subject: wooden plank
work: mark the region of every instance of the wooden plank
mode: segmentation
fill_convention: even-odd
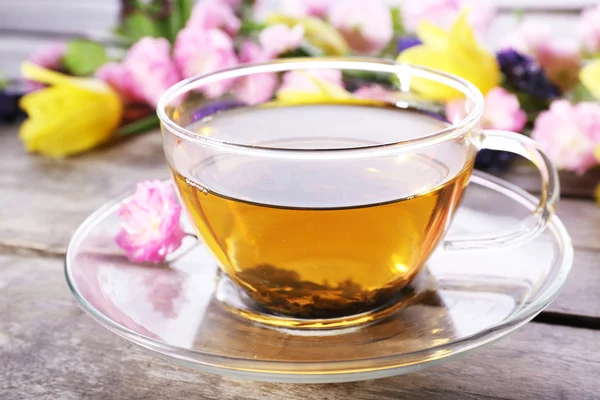
[[[559,175],[561,187],[561,194],[565,197],[569,197],[594,198],[594,191],[596,187],[600,182],[600,168],[594,168],[581,175],[566,171],[560,171]],[[502,171],[492,172],[493,174],[509,181],[524,189],[533,193],[539,193],[541,185],[539,172],[531,166],[512,166]]]
[[[597,288],[600,288],[600,252],[596,251],[576,250],[574,264],[568,279],[559,295],[547,309],[548,311],[596,318],[600,319],[600,293]]]
[[[93,31],[107,31],[112,29],[116,23],[120,6],[119,0],[22,0],[17,2],[13,1],[0,1],[0,26],[4,30],[9,30],[47,32],[55,32],[76,34]]]
[[[2,158],[3,172],[0,176],[0,219],[2,223],[0,230],[0,244],[9,241],[23,241],[64,248],[74,230],[90,212],[112,198],[132,190],[136,182],[148,179],[163,179],[169,176],[162,148],[160,132],[154,131],[111,146],[69,159],[53,159],[27,154],[17,136],[17,126],[13,125],[7,129],[0,128],[0,146],[3,150]]]
[[[0,397],[7,400],[27,398],[45,399],[112,398],[143,399],[151,398],[172,399],[189,398],[212,399],[342,399],[396,399],[400,398],[425,399],[595,399],[600,388],[600,382],[596,378],[600,372],[600,331],[531,323],[497,343],[451,363],[408,375],[378,380],[345,384],[301,385],[262,383],[215,376],[177,367],[153,356],[104,329],[76,306],[64,281],[60,259],[0,255]]]

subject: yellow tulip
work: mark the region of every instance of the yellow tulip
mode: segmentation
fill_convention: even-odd
[[[28,114],[28,118],[21,126],[19,135],[28,151],[35,152],[54,157],[62,157],[82,152],[98,146],[111,138],[121,119],[123,107],[119,96],[105,82],[91,78],[76,78],[45,69],[29,62],[23,62],[22,73],[25,78],[51,86],[27,94],[21,99],[20,106]]]
[[[304,37],[311,45],[321,50],[326,55],[345,55],[348,51],[348,45],[343,36],[335,29],[330,25],[320,19],[312,17],[300,18],[295,18],[280,14],[273,13],[267,16],[266,21],[268,25],[279,24],[284,24],[291,28],[298,24],[304,27]]]
[[[580,81],[584,86],[595,98],[600,99],[600,61],[596,61],[582,68],[580,72]]]
[[[500,68],[494,55],[479,45],[467,18],[467,11],[463,11],[451,29],[447,32],[427,22],[423,21],[416,32],[423,44],[405,50],[398,57],[398,61],[434,68],[463,78],[473,83],[484,95],[500,83]],[[459,91],[427,79],[414,78],[411,82],[412,87],[422,95],[435,100],[451,100],[463,97]]]
[[[596,202],[600,207],[600,184],[597,184],[596,188],[595,189],[595,198]]]
[[[600,145],[599,145],[595,147],[594,152],[594,156],[599,163],[600,161]]]

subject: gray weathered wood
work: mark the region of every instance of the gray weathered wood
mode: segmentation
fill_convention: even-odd
[[[575,250],[575,261],[571,272],[560,294],[547,309],[549,311],[600,318],[600,252],[596,251]]]
[[[74,230],[92,210],[118,195],[131,191],[137,181],[149,179],[163,179],[169,176],[162,148],[160,133],[156,131],[125,141],[114,146],[96,150],[83,156],[59,160],[29,154],[25,151],[16,134],[16,126],[0,131],[0,147],[2,151],[3,172],[0,176],[0,219],[2,223],[0,230],[0,242],[15,241],[38,243],[55,247],[64,247]]]
[[[600,182],[600,168],[594,168],[581,175],[566,171],[561,171],[559,175],[561,187],[561,194],[568,196],[573,196],[585,198],[593,198],[595,189]],[[515,184],[531,192],[536,193],[540,191],[541,184],[539,172],[531,166],[513,166],[504,171],[494,172],[494,174]]]
[[[207,399],[366,399],[533,399],[594,399],[600,389],[600,382],[596,378],[600,372],[600,331],[555,326],[531,323],[497,343],[453,362],[418,373],[386,379],[345,384],[299,385],[262,383],[215,376],[177,367],[145,352],[104,329],[76,306],[65,284],[60,259],[4,255],[0,257],[0,381],[0,396],[6,400],[29,398],[170,399],[192,398]]]

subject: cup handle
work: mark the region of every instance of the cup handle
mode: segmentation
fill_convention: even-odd
[[[524,135],[508,131],[494,130],[484,130],[482,134],[481,148],[485,149],[505,151],[514,153],[526,158],[534,164],[540,172],[542,181],[542,186],[540,202],[533,214],[528,217],[514,230],[496,235],[482,237],[444,240],[444,250],[481,250],[507,247],[524,243],[534,238],[543,231],[547,223],[554,213],[560,196],[560,185],[557,171],[550,159],[540,148],[536,142]]]

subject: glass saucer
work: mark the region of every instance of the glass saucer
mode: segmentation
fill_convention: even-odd
[[[547,306],[558,293],[572,265],[573,251],[570,238],[559,218],[554,216],[543,234],[529,243],[503,250],[472,252],[447,252],[440,248],[435,251],[423,272],[415,282],[414,293],[392,315],[373,324],[341,329],[315,330],[278,328],[254,323],[229,310],[236,297],[235,289],[220,277],[212,258],[204,247],[193,238],[189,238],[166,266],[137,265],[127,261],[113,240],[118,228],[118,199],[93,213],[76,232],[68,248],[66,259],[66,279],[80,306],[102,325],[123,338],[173,362],[207,372],[242,378],[270,381],[306,383],[353,381],[378,378],[416,371],[434,364],[450,360],[502,337],[529,321]],[[512,227],[535,209],[536,199],[517,187],[477,171],[472,178],[461,209],[457,212],[448,236],[477,233],[485,234]]]

